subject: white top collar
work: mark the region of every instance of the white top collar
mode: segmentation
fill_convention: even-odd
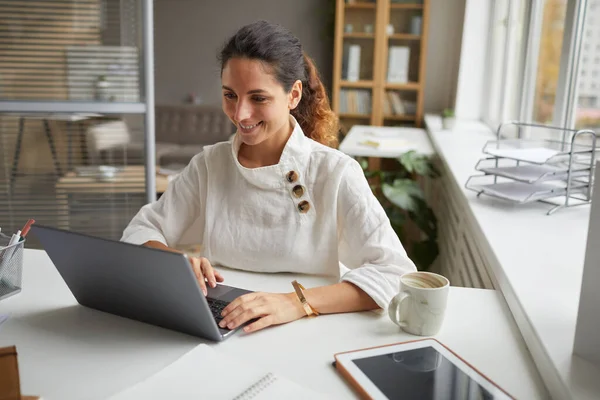
[[[286,179],[286,175],[291,171],[295,171],[299,176],[298,183],[304,180],[302,174],[311,151],[310,138],[306,137],[301,127],[294,117],[290,114],[290,118],[294,125],[294,128],[284,148],[279,161],[277,164],[263,167],[253,168],[247,168],[240,164],[238,159],[238,155],[242,142],[238,131],[233,140],[231,148],[234,161],[241,174],[250,182],[256,186],[264,188],[274,188],[281,187],[289,183]]]

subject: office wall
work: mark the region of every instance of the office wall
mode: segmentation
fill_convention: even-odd
[[[430,0],[430,10],[429,33],[427,57],[425,95],[424,104],[425,112],[439,112],[445,108],[454,108],[456,94],[462,37],[465,5],[465,0]]]
[[[226,40],[241,26],[262,19],[281,24],[291,30],[301,41],[306,52],[312,56],[328,86],[331,80],[333,43],[328,28],[328,7],[322,6],[328,4],[330,0],[217,0],[155,0],[156,103],[179,103],[188,92],[197,92],[205,103],[220,104],[220,70],[216,57],[219,50]]]
[[[329,90],[332,76],[333,27],[329,9],[332,0],[218,0],[155,0],[155,61],[156,103],[181,103],[189,92],[196,92],[206,104],[220,104],[220,88],[219,69],[216,56],[224,41],[241,26],[259,19],[264,19],[284,25],[298,36],[308,54],[312,56],[321,72],[325,84]],[[430,0],[430,30],[428,48],[427,76],[425,92],[425,112],[434,112],[453,105],[456,85],[464,7],[465,0]]]

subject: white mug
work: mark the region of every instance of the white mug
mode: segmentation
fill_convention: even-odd
[[[420,271],[403,274],[400,279],[400,291],[391,301],[388,308],[388,312],[390,319],[405,331],[414,335],[427,336],[435,335],[440,330],[445,314],[450,283],[446,277],[433,273]]]

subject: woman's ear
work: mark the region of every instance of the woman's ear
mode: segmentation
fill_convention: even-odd
[[[302,83],[300,80],[296,80],[293,85],[289,94],[289,98],[288,107],[291,110],[296,108],[300,101],[302,96]]]

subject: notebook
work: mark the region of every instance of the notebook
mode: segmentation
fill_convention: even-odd
[[[168,399],[186,400],[191,399],[240,400],[288,400],[325,399],[326,397],[279,375],[273,373],[256,366],[234,358],[220,352],[205,344],[201,344],[162,370],[143,381],[110,397],[109,400]]]

